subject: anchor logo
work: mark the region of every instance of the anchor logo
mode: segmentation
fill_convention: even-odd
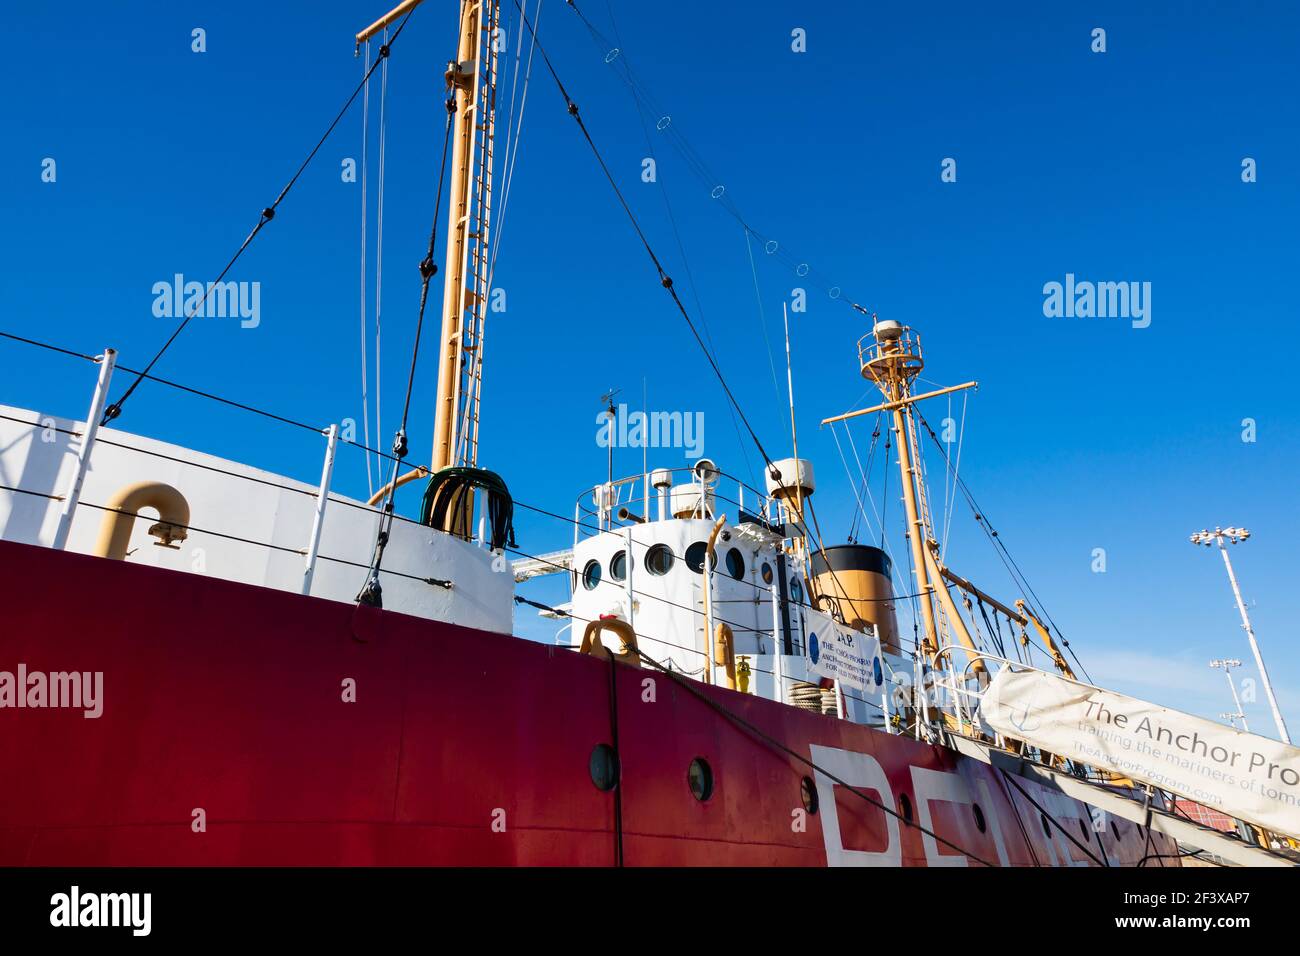
[[[1012,706],[1009,710],[1009,719],[1016,728],[1026,733],[1034,731],[1042,727],[1042,721],[1037,718],[1037,711],[1031,709],[1031,705],[1027,702],[1018,707]]]

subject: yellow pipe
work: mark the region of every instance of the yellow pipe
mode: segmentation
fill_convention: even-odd
[[[189,504],[182,494],[172,486],[159,482],[139,482],[124,487],[110,497],[93,554],[115,560],[125,560],[134,523],[141,508],[157,509],[161,520],[150,527],[148,533],[159,539],[158,546],[177,547],[173,542],[186,540],[190,517]]]
[[[702,581],[704,612],[704,649],[706,682],[712,684],[714,679],[713,666],[713,655],[709,653],[709,627],[711,623],[711,595],[710,576],[716,541],[726,521],[726,516],[722,515],[717,520],[708,538],[705,556],[702,567]]]
[[[714,652],[714,665],[723,667],[724,673],[724,686],[730,689],[736,689],[736,667],[734,649],[734,637],[730,627],[724,622],[719,622],[715,628]]]
[[[398,477],[392,482],[385,485],[367,500],[367,505],[374,506],[380,504],[390,491],[423,477],[427,477],[430,473],[429,467],[422,465]]]

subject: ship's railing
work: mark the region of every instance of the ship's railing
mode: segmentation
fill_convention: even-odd
[[[40,431],[50,430],[80,441],[75,469],[64,487],[34,488],[0,483],[0,491],[45,498],[60,508],[52,546],[61,549],[66,546],[73,517],[80,507],[134,518],[136,513],[121,511],[106,504],[81,500],[82,489],[98,444],[130,453],[169,460],[246,483],[272,487],[282,492],[312,497],[315,501],[311,531],[299,548],[251,537],[248,528],[209,528],[192,525],[176,525],[187,531],[270,550],[301,555],[304,563],[300,593],[309,594],[317,562],[324,561],[367,570],[372,542],[358,542],[358,553],[351,558],[321,554],[319,549],[324,518],[328,506],[340,506],[367,512],[379,519],[386,513],[380,508],[332,492],[337,449],[351,448],[376,458],[396,474],[403,463],[398,457],[343,436],[338,423],[319,426],[151,374],[145,374],[142,379],[219,406],[256,416],[279,427],[309,432],[322,442],[320,482],[313,488],[305,481],[304,487],[240,472],[198,459],[209,455],[196,451],[196,457],[176,457],[100,434],[100,425],[115,372],[142,374],[117,362],[117,351],[108,347],[96,356],[2,331],[0,337],[99,367],[84,427],[60,428],[41,415],[36,422],[10,415],[0,415],[2,419]],[[398,570],[390,565],[380,573],[445,588],[446,582],[430,579],[416,569]],[[479,522],[478,543],[486,548],[484,521]],[[413,524],[420,523],[393,512],[393,520]]]
[[[943,701],[937,694],[929,703],[935,705],[936,709],[953,717],[961,734],[977,738],[990,736],[987,729],[978,722],[977,716],[989,679],[982,682],[972,668],[975,662],[995,663],[1002,667],[1009,667],[1015,672],[1027,671],[1057,676],[1054,672],[1017,660],[982,651],[972,651],[960,644],[946,644],[934,655],[934,659],[945,662],[943,667],[932,670],[934,686],[947,694],[949,700]],[[965,664],[959,669],[953,665],[953,651],[965,656]],[[1097,690],[1105,689],[1074,678],[1075,683]],[[1000,734],[993,733],[998,746],[1005,746],[1005,741]],[[943,710],[945,702],[951,706],[951,711]]]
[[[652,522],[658,515],[660,489],[654,483],[666,475],[671,486],[688,485],[693,487],[691,499],[695,504],[693,514],[710,521],[725,511],[738,517],[743,513],[757,516],[772,523],[780,519],[776,500],[755,489],[739,478],[719,470],[709,481],[703,481],[694,467],[684,466],[677,468],[657,469],[616,479],[586,489],[576,497],[574,511],[574,545],[587,536],[637,524],[636,517]],[[631,513],[626,517],[620,517],[620,508]],[[669,496],[671,510],[671,488],[664,490]]]
[[[1007,738],[978,722],[978,712],[987,688],[987,683],[980,683],[971,669],[976,661],[994,662],[1015,672],[1034,672],[1069,680],[1083,687],[1105,692],[1106,689],[1077,678],[1064,678],[1059,673],[983,651],[971,652],[958,643],[942,646],[935,657],[948,663],[942,670],[936,670],[935,685],[949,695],[952,706],[951,716],[956,720],[957,733],[977,739],[987,739],[991,736],[996,744],[1004,749],[1012,749]],[[1108,779],[1105,775],[1083,764],[1071,761],[1083,776],[1100,781]],[[1033,757],[1046,766],[1049,762],[1038,749],[1021,741],[1024,754]],[[952,663],[952,651],[963,653],[967,659],[960,671]],[[976,682],[978,686],[972,688],[971,683]],[[942,702],[938,708],[942,713]]]

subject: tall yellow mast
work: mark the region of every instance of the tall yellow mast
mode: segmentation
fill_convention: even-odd
[[[489,294],[489,249],[497,61],[495,40],[499,24],[499,0],[461,0],[457,61],[448,65],[446,79],[456,101],[453,134],[443,304],[432,464],[433,471],[456,464],[476,465],[477,453],[483,329]]]
[[[919,446],[911,406],[922,399],[974,386],[974,382],[920,395],[913,395],[912,386],[924,363],[919,336],[895,321],[877,321],[871,334],[858,341],[861,375],[877,384],[885,399],[883,404],[825,419],[824,424],[879,411],[890,411],[901,478],[915,586],[923,627],[922,646],[927,660],[933,660],[942,645],[935,602],[940,602],[961,643],[971,649],[973,643],[949,599],[937,562],[929,550],[933,534],[924,481],[919,469]]]
[[[497,61],[497,36],[500,25],[499,0],[460,0],[456,60],[448,65],[445,77],[455,100],[441,330],[439,340],[439,365],[431,471],[457,464],[476,465],[477,454],[482,343],[490,280],[489,245],[491,219]],[[406,0],[355,36],[358,47],[420,4],[423,0]],[[399,484],[425,472],[418,468],[399,479]]]
[[[497,67],[497,41],[500,25],[499,0],[459,0],[457,60],[447,65],[446,83],[454,98],[452,164],[446,249],[434,439],[430,466],[419,466],[394,480],[397,487],[454,464],[476,466],[482,372],[482,345],[490,281],[490,244]],[[424,0],[405,0],[355,36],[358,47],[419,5]],[[463,506],[449,514],[446,530],[467,536],[473,511],[473,491],[466,493]],[[369,500],[376,505],[390,490],[388,484]]]

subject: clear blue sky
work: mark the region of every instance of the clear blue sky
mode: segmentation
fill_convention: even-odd
[[[1300,734],[1295,482],[1300,446],[1294,400],[1295,294],[1300,19],[1291,4],[989,5],[691,4],[615,4],[618,40],[635,71],[753,225],[871,308],[924,333],[932,382],[981,381],[970,405],[962,472],[1057,622],[1099,682],[1213,717],[1231,705],[1211,656],[1249,657],[1219,558],[1186,542],[1188,533],[1214,523],[1247,525],[1256,537],[1233,553],[1286,713]],[[388,2],[231,3],[21,4],[9,11],[10,45],[0,69],[10,97],[0,167],[5,215],[0,328],[90,352],[111,344],[138,368],[171,330],[151,313],[155,281],[213,278],[361,75],[350,37]],[[704,412],[707,454],[740,475],[759,468],[755,451],[740,442],[719,388],[649,266],[541,66],[534,74],[498,276],[509,306],[489,326],[481,464],[502,471],[518,499],[568,512],[578,491],[603,479],[605,452],[594,443],[598,395],[612,384],[635,404],[645,380],[651,409]],[[159,373],[312,423],[359,417],[359,185],[341,182],[340,162],[360,154],[361,112],[349,116],[230,278],[262,283],[261,325],[199,320],[163,360]],[[544,0],[542,38],[687,301],[707,326],[729,380],[772,453],[789,454],[784,398],[774,387],[743,235],[676,153],[659,141],[660,176],[670,195],[696,285],[689,284],[658,186],[639,181],[647,140],[627,92],[562,0]],[[396,425],[441,144],[441,75],[454,25],[452,0],[429,0],[393,49],[389,95],[384,248],[383,445]],[[852,349],[866,322],[810,285],[810,308],[792,327],[801,453],[817,461],[819,514],[829,539],[845,535],[854,501],[831,436],[815,424],[863,395]],[[146,385],[131,402],[120,426],[315,481],[321,448],[315,438]],[[91,370],[6,343],[2,402],[82,416]],[[1082,279],[1151,282],[1153,323],[1043,317],[1042,286],[1070,272]],[[959,514],[948,556],[953,567],[1009,601],[1018,596],[966,513]],[[772,332],[795,279],[781,262],[758,253],[759,285]],[[428,456],[434,364],[423,362],[413,408],[413,457]],[[519,515],[521,546],[535,554],[565,545],[570,530],[526,513]],[[363,460],[354,450],[340,460],[339,490],[365,494]],[[587,0],[583,10],[606,35],[616,35],[606,0]],[[1255,729],[1270,730],[1262,695],[1247,711]],[[1258,183],[1241,182],[1242,158],[1258,161]],[[957,183],[939,181],[944,157],[957,159]],[[1107,52],[1090,52],[1092,28],[1107,30]],[[807,53],[791,52],[792,29],[807,30]],[[207,53],[191,52],[193,28],[207,30]],[[41,182],[43,158],[57,160],[57,183]],[[1107,573],[1092,573],[1093,549],[1106,549]],[[1246,417],[1257,420],[1257,442],[1240,440]],[[640,452],[625,453],[619,471],[640,470]],[[537,621],[520,616],[521,632],[542,637]],[[560,600],[554,580],[529,592]]]

